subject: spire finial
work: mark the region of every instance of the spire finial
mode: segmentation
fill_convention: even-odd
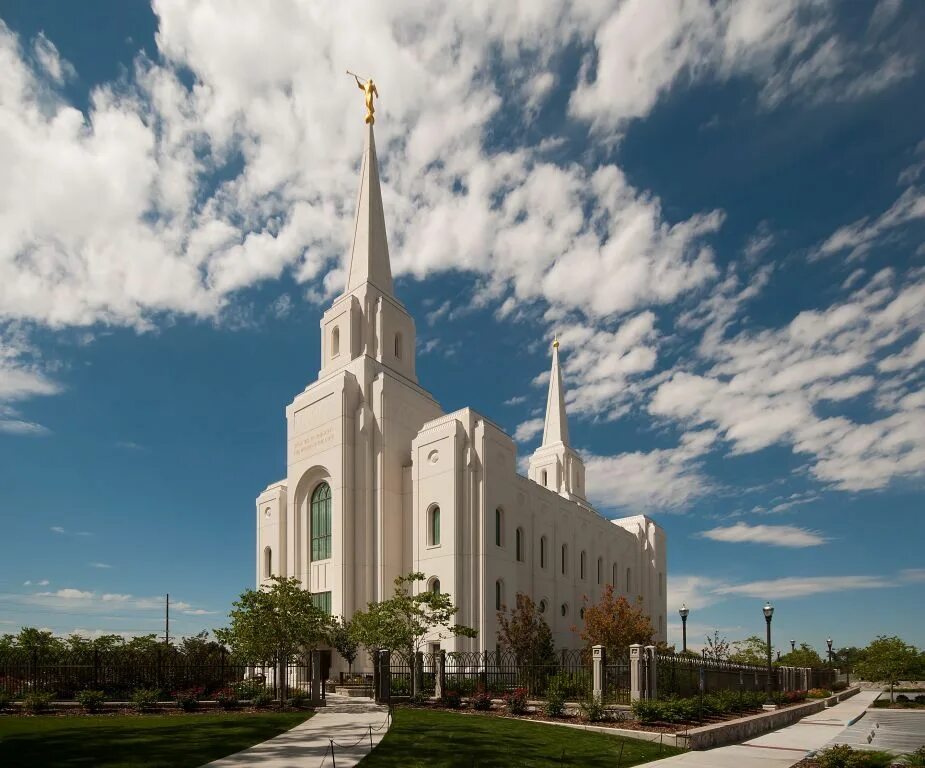
[[[346,74],[354,76],[358,87],[364,91],[365,97],[366,115],[365,122],[372,125],[375,121],[374,111],[375,113],[374,98],[379,96],[377,88],[372,78],[361,79],[358,75],[348,70]]]
[[[558,349],[560,344],[557,334],[556,334],[554,338],[554,341],[552,345],[554,349]]]

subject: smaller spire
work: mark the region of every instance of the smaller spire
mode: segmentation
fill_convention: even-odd
[[[557,335],[553,343],[552,364],[545,420],[542,446],[557,444],[569,445],[568,428],[559,358],[559,341]]]

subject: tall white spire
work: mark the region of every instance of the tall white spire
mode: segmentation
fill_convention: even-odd
[[[390,297],[394,295],[378,166],[373,127],[370,121],[366,126],[366,136],[361,166],[360,181],[356,210],[355,228],[350,258],[346,294],[368,282]]]
[[[558,350],[559,342],[557,337],[553,343],[552,363],[542,445],[547,446],[557,444],[569,445],[568,427]]]

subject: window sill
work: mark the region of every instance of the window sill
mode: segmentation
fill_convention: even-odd
[[[425,546],[425,549],[429,550],[441,548],[442,544],[430,544]]]

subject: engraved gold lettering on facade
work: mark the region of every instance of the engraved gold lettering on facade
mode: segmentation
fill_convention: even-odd
[[[291,455],[293,461],[301,459],[326,447],[334,441],[336,430],[333,425],[311,432],[293,441],[291,445]]]

